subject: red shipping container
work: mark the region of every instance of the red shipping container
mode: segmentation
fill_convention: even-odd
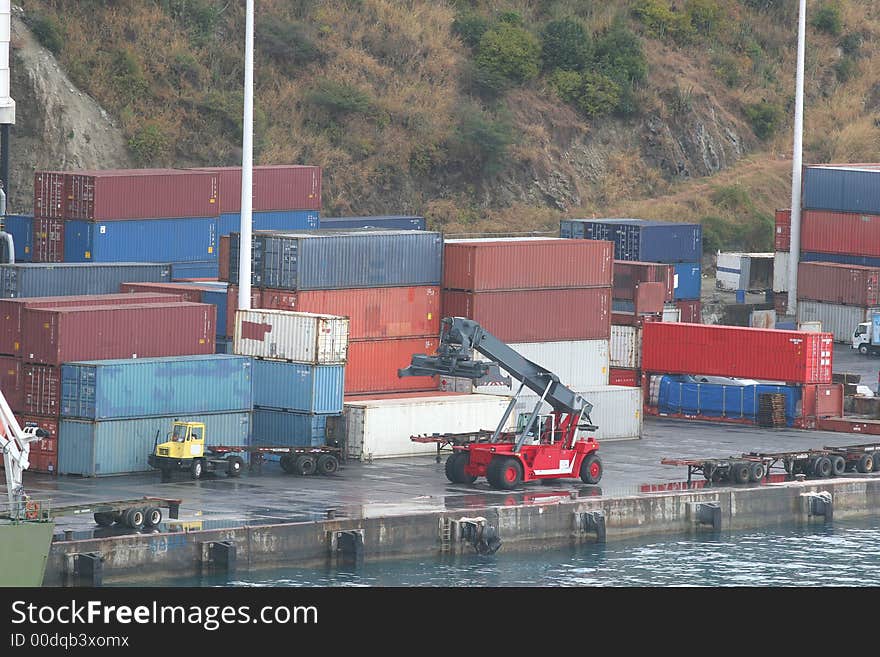
[[[23,400],[21,412],[30,415],[53,417],[57,418],[60,414],[61,402],[61,370],[60,366],[24,364],[22,369],[23,391]]]
[[[830,383],[832,376],[833,334],[680,323],[648,322],[643,326],[642,367],[643,372],[713,375],[799,383]]]
[[[321,198],[322,170],[319,166],[296,165],[267,165],[253,167],[252,176],[252,211],[297,210],[321,210]],[[221,192],[220,213],[239,213],[241,209],[241,167],[199,167],[191,170],[211,172],[219,175]]]
[[[643,282],[636,285],[635,294],[635,309],[638,314],[653,313],[662,313],[666,296],[665,283],[657,282]]]
[[[632,387],[636,387],[640,386],[640,372],[634,369],[614,368],[609,368],[609,385],[616,385]]]
[[[546,238],[528,239],[447,241],[444,245],[443,287],[447,289],[473,291],[510,290],[585,287],[607,287],[612,283],[613,242]]]
[[[801,251],[876,257],[880,257],[880,215],[868,215],[820,210],[804,210],[802,214],[801,229]]]
[[[613,260],[613,299],[634,300],[636,286],[643,282],[659,282],[664,284],[664,301],[672,301],[674,297],[675,277],[675,270],[672,265],[631,261]]]
[[[604,339],[610,339],[611,311],[611,287],[588,288],[479,292],[467,292],[443,290],[442,295],[442,307],[444,316],[457,316],[470,318],[501,340],[509,343]]]
[[[428,336],[419,338],[349,342],[348,357],[345,369],[345,379],[344,390],[346,394],[415,391],[420,390],[436,390],[436,384],[433,377],[398,377],[398,370],[410,366],[413,354],[435,354],[439,343],[438,337]]]
[[[37,171],[34,175],[34,201],[33,210],[36,217],[63,219],[65,215],[65,209],[67,198],[67,174],[59,171]]]
[[[143,293],[166,294],[170,296],[176,296],[177,300],[195,303],[202,303],[203,291],[208,291],[214,289],[209,287],[201,287],[190,285],[182,285],[175,283],[165,283],[138,282],[134,283],[122,283],[120,286],[120,293],[132,294],[135,293]],[[164,301],[164,299],[158,299],[158,301]]]
[[[802,417],[806,418],[829,417],[842,417],[844,413],[843,405],[844,401],[844,384],[807,384],[802,387]]]
[[[33,235],[32,258],[33,262],[47,263],[52,262],[64,262],[64,220],[58,219],[35,217],[33,221]]]
[[[701,304],[701,300],[679,300],[673,304],[681,311],[680,316],[680,322],[685,323],[702,323]]]
[[[49,418],[26,416],[16,414],[16,419],[23,428],[26,423],[35,423],[41,428],[49,432],[50,436],[30,443],[29,462],[28,472],[55,474],[57,470],[58,420]],[[0,466],[4,462],[0,454]]]
[[[5,397],[11,410],[17,412],[22,410],[24,397],[24,380],[22,374],[22,360],[13,357],[0,356],[0,389]]]
[[[221,281],[229,281],[230,263],[230,235],[224,235],[219,238],[218,255],[218,260],[219,270],[218,279]]]
[[[85,306],[62,308],[26,308],[22,319],[23,335],[22,356],[28,362],[53,365],[80,360],[138,358],[183,355],[211,354],[215,353],[216,305],[177,302],[115,306]]]
[[[854,305],[864,307],[880,305],[880,268],[844,264],[815,262],[800,262],[798,266],[798,299],[819,301],[845,305]]]
[[[79,171],[69,173],[67,182],[68,196],[65,218],[70,219],[107,221],[131,219],[199,217],[219,216],[219,175],[208,172],[171,169],[132,169],[127,170]]]
[[[227,318],[226,324],[228,337],[232,337],[234,331],[235,321],[235,314],[238,308],[239,287],[230,283],[228,287],[226,308]],[[262,289],[251,288],[251,309],[259,309],[264,308],[269,309],[290,310],[290,307],[282,306],[268,308],[262,305]]]
[[[180,293],[149,293],[65,296],[57,297],[34,297],[11,299],[0,299],[0,354],[20,356],[21,352],[23,311],[25,307],[36,308],[113,305],[125,305],[176,301],[181,299]]]
[[[778,209],[775,213],[775,250],[788,252],[790,249],[791,209]]]

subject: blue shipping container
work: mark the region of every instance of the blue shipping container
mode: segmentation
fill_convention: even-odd
[[[864,266],[871,267],[880,267],[880,257],[862,256],[855,255],[822,253],[801,252],[800,262],[826,262]]]
[[[388,230],[427,230],[427,223],[424,217],[416,216],[396,216],[385,215],[381,216],[339,217],[321,218],[321,229],[374,228]]]
[[[206,444],[218,446],[247,446],[250,433],[251,412],[234,412],[213,414],[168,416],[147,418],[97,421],[62,419],[59,426],[58,451],[58,473],[85,476],[89,477],[147,471],[151,470],[146,458],[154,449],[156,442],[167,442],[174,420],[205,423]],[[246,459],[247,453],[240,453],[241,458]]]
[[[319,212],[315,210],[289,210],[285,211],[272,211],[252,212],[252,230],[281,230],[294,231],[319,229],[321,221]],[[224,236],[236,232],[240,232],[241,213],[225,213],[220,215],[219,222],[219,235]]]
[[[615,245],[615,259],[621,260],[666,263],[689,262],[700,262],[702,257],[702,226],[698,224],[652,221],[637,219],[575,219],[560,221],[560,236],[566,238],[576,238],[612,241]]]
[[[253,427],[251,444],[255,446],[294,446],[299,447],[322,446],[326,444],[326,430],[327,418],[332,416],[325,414],[318,414],[298,413],[268,409],[261,409],[255,408],[253,412]]]
[[[99,420],[171,415],[211,413],[249,410],[253,407],[252,358],[244,356],[215,354],[209,355],[87,361],[63,364],[61,370],[61,417]]]
[[[658,407],[661,413],[710,416],[757,421],[760,404],[760,395],[768,393],[782,393],[785,397],[786,425],[791,426],[797,414],[797,406],[801,396],[800,387],[767,384],[749,385],[732,385],[709,383],[698,383],[691,377],[663,376],[660,383],[658,401]]]
[[[118,293],[122,282],[170,282],[170,265],[166,263],[150,263],[137,262],[133,263],[100,264],[96,263],[35,263],[0,265],[0,298],[25,298],[43,296],[59,296],[105,294]]]
[[[11,235],[13,239],[14,255],[14,262],[19,263],[32,262],[33,248],[33,215],[6,215],[3,219],[5,231]],[[4,241],[2,245],[2,258],[0,258],[0,262],[7,263],[10,261],[7,254],[7,246]]]
[[[69,220],[65,222],[64,246],[65,260],[69,262],[183,262],[217,260],[218,221],[216,217],[148,219],[105,222],[92,222]]]
[[[307,233],[258,233],[254,234],[253,285],[268,288],[298,290],[342,289],[350,288],[439,285],[441,280],[443,239],[441,233],[424,231],[314,231]],[[234,232],[231,237],[230,281],[238,282],[238,234]]]
[[[344,365],[311,365],[299,363],[255,359],[253,365],[254,407],[281,409],[307,413],[334,414],[342,413],[343,408],[344,386]]]
[[[843,212],[871,214],[880,214],[880,169],[861,169],[854,167],[836,167],[808,166],[804,168],[803,183],[803,209],[820,209]]]
[[[219,262],[216,260],[209,260],[185,262],[171,262],[171,272],[172,282],[185,281],[185,279],[193,279],[208,278],[217,279],[219,276]]]
[[[674,266],[674,279],[675,283],[674,294],[674,300],[683,300],[700,299],[702,282],[701,275],[701,263],[676,263]]]

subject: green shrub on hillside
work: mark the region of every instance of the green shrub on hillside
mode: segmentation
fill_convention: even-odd
[[[685,7],[685,11],[688,20],[694,31],[703,36],[713,36],[718,32],[722,25],[725,15],[724,11],[717,0],[687,0]]]
[[[778,128],[783,116],[783,111],[779,104],[763,101],[746,106],[744,111],[757,137],[762,140],[765,140],[772,136]]]
[[[184,26],[196,44],[204,44],[214,35],[223,12],[222,4],[209,0],[159,0],[160,7],[175,20]]]
[[[261,37],[258,42],[260,50],[278,64],[284,67],[289,71],[294,67],[304,65],[322,59],[322,54],[317,44],[308,34],[305,26],[300,23],[281,20],[274,18],[260,21],[256,29]]]
[[[55,18],[39,14],[28,14],[26,20],[28,27],[40,44],[51,52],[56,55],[60,53],[64,44],[61,27]]]
[[[850,33],[840,38],[838,44],[844,54],[855,58],[861,56],[861,48],[863,41],[862,35],[858,33]]]
[[[456,16],[452,24],[452,33],[459,37],[465,45],[474,50],[479,46],[480,40],[485,33],[489,29],[490,23],[486,18],[478,14],[472,13],[461,13]]]
[[[810,21],[810,25],[817,30],[835,36],[839,36],[842,30],[842,18],[840,9],[837,5],[827,4],[823,4],[813,15]]]
[[[567,18],[549,22],[544,28],[541,35],[542,45],[542,58],[544,66],[547,70],[559,69],[568,70],[581,70],[587,67],[593,57],[593,50],[591,40],[589,35],[581,23]]]
[[[626,27],[622,21],[616,21],[611,28],[597,39],[595,51],[597,64],[600,71],[608,77],[620,84],[625,82],[642,83],[647,79],[647,60],[643,50],[642,43],[638,36]]]
[[[667,0],[638,0],[632,10],[632,14],[647,28],[648,33],[657,38],[663,40],[668,38],[679,44],[685,44],[691,41],[696,35],[697,31],[691,23],[689,15],[684,12],[676,11]]]
[[[354,86],[325,79],[321,81],[306,94],[307,101],[314,106],[335,116],[339,116],[347,114],[372,114],[375,108],[370,96]]]
[[[137,163],[141,165],[153,165],[169,154],[170,140],[157,123],[149,122],[140,126],[128,140],[128,146]]]
[[[833,66],[837,80],[844,83],[855,77],[858,72],[858,65],[855,59],[850,56],[844,56],[836,62]]]
[[[536,37],[522,28],[506,24],[500,24],[484,34],[480,41],[476,63],[477,67],[490,75],[498,76],[515,84],[523,83],[537,76],[540,69],[540,43]]]
[[[513,143],[513,130],[508,122],[492,118],[476,105],[467,105],[460,110],[455,134],[449,149],[451,154],[459,163],[463,171],[470,174],[492,176],[503,168],[504,160],[509,145]]]
[[[598,72],[588,71],[579,72],[558,70],[550,78],[550,83],[562,100],[573,105],[581,112],[588,117],[594,117],[609,114],[615,111],[620,100],[621,90],[619,85],[609,78]]]

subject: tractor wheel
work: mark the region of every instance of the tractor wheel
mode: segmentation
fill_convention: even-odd
[[[144,525],[147,527],[156,527],[162,522],[162,511],[156,507],[148,507],[145,512],[145,516]]]
[[[858,349],[860,354],[865,355],[868,353],[868,348],[867,344],[861,344]]]
[[[835,477],[843,475],[846,469],[846,461],[844,457],[837,455],[835,455],[831,457],[830,456],[832,465],[832,476],[836,476]]]
[[[872,454],[863,454],[859,460],[856,468],[859,473],[865,473],[872,472],[874,467],[874,460]]]
[[[288,454],[283,454],[280,459],[280,464],[281,468],[285,473],[290,474],[295,474],[294,463],[294,458]]]
[[[580,477],[583,483],[597,485],[601,479],[603,472],[603,465],[599,456],[594,453],[586,457],[583,461],[580,470]]]
[[[517,459],[510,457],[495,457],[490,462],[487,468],[487,479],[490,485],[494,488],[505,490],[513,489],[521,483],[523,476],[523,471],[521,463]]]
[[[453,483],[466,484],[473,484],[477,477],[466,473],[464,469],[469,461],[469,453],[458,451],[448,457],[445,466],[445,472],[448,480]]]
[[[115,521],[114,515],[111,511],[110,513],[104,512],[98,512],[94,514],[94,519],[95,523],[102,527],[108,527],[113,525]]]
[[[194,459],[191,465],[191,477],[194,481],[200,479],[203,473],[203,464],[201,459]]]
[[[339,464],[338,460],[334,454],[323,454],[318,457],[316,464],[316,470],[319,474],[326,475],[333,474],[338,470]]]
[[[144,527],[145,517],[143,510],[138,508],[131,508],[124,512],[124,525],[135,530],[139,530]]]
[[[297,457],[294,462],[294,470],[296,474],[305,476],[313,474],[316,469],[316,459],[310,455],[305,454]]]
[[[730,478],[733,483],[742,484],[748,483],[750,478],[749,469],[749,464],[746,462],[736,462],[730,465]]]
[[[228,477],[239,477],[243,468],[244,462],[242,458],[236,455],[233,455],[226,458],[227,464],[227,468],[226,473]]]
[[[830,477],[833,471],[833,466],[829,457],[822,456],[815,460],[812,467],[812,471],[814,475],[822,478],[826,478]]]
[[[755,461],[750,464],[749,469],[749,480],[752,482],[758,482],[762,481],[766,473],[766,470],[763,462]]]

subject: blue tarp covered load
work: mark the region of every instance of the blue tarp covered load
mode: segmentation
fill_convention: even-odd
[[[798,405],[801,395],[800,386],[793,386],[747,382],[743,384],[733,379],[728,383],[714,383],[700,382],[697,378],[690,376],[673,376],[667,375],[661,377],[657,405],[661,413],[709,416],[733,419],[745,419],[757,421],[761,394],[776,393],[785,395],[785,412],[787,425],[791,426],[798,413]]]

